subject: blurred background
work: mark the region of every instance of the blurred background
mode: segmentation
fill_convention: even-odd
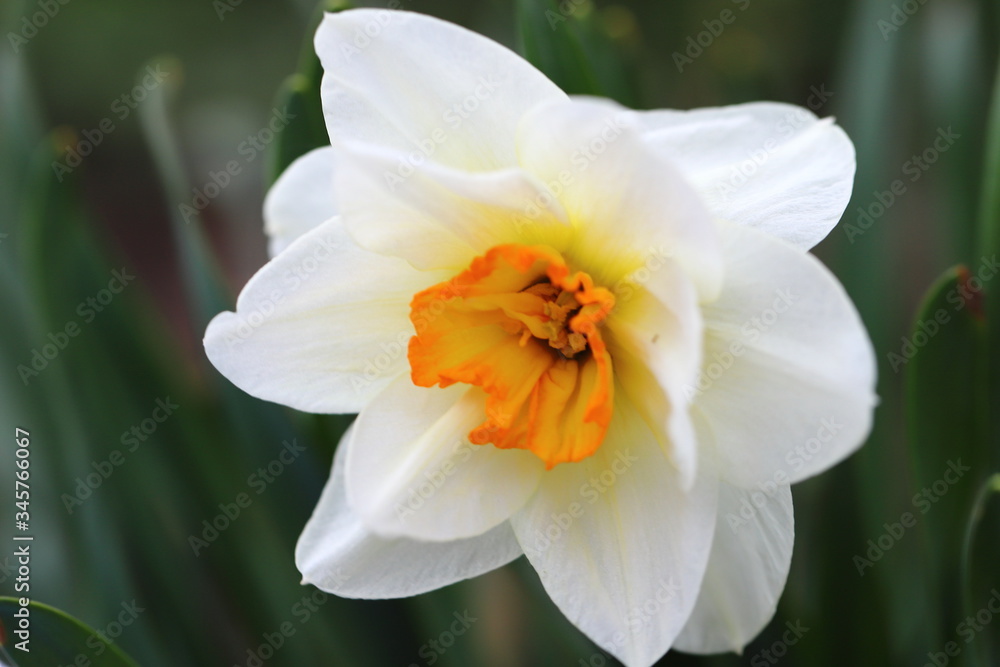
[[[199,342],[209,317],[233,306],[238,290],[267,259],[260,208],[268,185],[291,159],[324,141],[315,92],[319,72],[310,46],[319,11],[313,0],[132,2],[124,0],[3,0],[0,8],[0,432],[0,595],[13,595],[16,572],[13,514],[15,427],[31,434],[32,598],[59,608],[104,635],[67,651],[43,652],[47,622],[38,616],[33,655],[10,651],[20,665],[127,664],[119,648],[141,665],[484,665],[615,665],[557,612],[524,559],[494,573],[416,598],[381,602],[343,600],[300,585],[293,559],[294,544],[322,489],[346,417],[305,415],[243,395],[208,365]],[[802,0],[562,0],[402,0],[401,7],[454,21],[521,51],[569,92],[604,94],[636,108],[713,106],[763,99],[794,103],[836,118],[857,144],[859,176],[844,220],[814,252],[840,277],[862,314],[879,354],[881,403],[868,445],[834,470],[794,487],[797,541],[789,580],[773,623],[741,655],[697,658],[670,652],[664,665],[1000,665],[1000,592],[1000,502],[986,480],[1000,469],[997,320],[990,259],[1000,248],[1000,120],[989,121],[997,62],[1000,7],[995,0],[859,0],[819,3]],[[273,136],[262,132],[287,105],[298,117]],[[447,636],[456,612],[477,618],[460,636]],[[302,450],[289,464],[279,453]],[[941,308],[948,322],[931,326]]]

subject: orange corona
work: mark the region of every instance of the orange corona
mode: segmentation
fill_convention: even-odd
[[[407,350],[414,384],[429,387],[465,383],[482,388],[487,394],[485,421],[468,434],[472,443],[531,450],[551,468],[560,463],[578,461],[594,453],[603,441],[613,410],[613,364],[599,329],[616,302],[610,290],[594,285],[589,274],[571,271],[562,255],[549,246],[501,245],[474,259],[469,268],[454,278],[417,293],[411,303],[411,319],[417,331]]]

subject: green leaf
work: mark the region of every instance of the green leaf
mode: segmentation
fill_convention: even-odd
[[[977,617],[982,595],[976,595],[973,585],[975,568],[973,553],[978,529],[986,512],[987,505],[992,495],[1000,496],[1000,473],[994,473],[980,486],[967,520],[962,545],[961,581],[962,587],[963,611],[967,617]],[[989,653],[990,649],[988,640],[982,639],[970,651],[971,658],[967,664],[984,667],[991,664]],[[993,552],[987,561],[987,571],[995,577],[996,558],[1000,549],[1000,535],[994,535],[988,545]],[[993,581],[982,587],[985,591],[997,581]],[[989,593],[995,593],[995,587]]]
[[[969,269],[960,266],[947,270],[928,291],[911,332],[890,355],[891,365],[906,365],[907,424],[909,433],[910,459],[914,467],[913,498],[906,509],[916,518],[918,539],[924,541],[920,552],[923,585],[933,609],[958,610],[960,602],[955,589],[953,576],[961,560],[962,526],[953,519],[966,513],[980,480],[989,468],[990,449],[983,446],[981,400],[978,384],[984,366],[982,361],[985,333],[980,294],[971,288]],[[940,630],[949,633],[954,626],[951,613],[945,613]]]
[[[518,49],[525,58],[544,73],[563,90],[570,94],[592,95],[610,97],[628,106],[637,107],[637,98],[630,68],[624,66],[620,50],[608,33],[604,24],[597,18],[595,9],[589,1],[556,4],[555,0],[517,0],[516,8]]]
[[[978,407],[974,396],[981,368],[980,346],[986,331],[982,308],[981,294],[974,289],[969,270],[962,265],[947,270],[927,292],[911,332],[889,355],[890,364],[894,371],[905,367],[907,374],[907,415],[911,449],[918,467],[918,474],[933,473],[949,457],[965,455],[971,461],[982,456],[983,447],[979,446]]]
[[[986,135],[985,160],[980,196],[979,227],[980,251],[984,257],[995,257],[1000,251],[1000,150],[1000,65],[998,65]],[[984,403],[984,445],[992,443],[994,467],[1000,467],[1000,351],[1000,309],[993,307],[988,310],[986,315],[989,327],[989,340],[984,346],[983,373],[980,380]],[[1000,294],[1000,280],[984,284],[984,290],[990,298],[989,304],[996,303],[995,295]]]
[[[269,186],[297,158],[316,148],[329,145],[329,139],[325,123],[320,92],[323,72],[321,63],[313,48],[313,36],[325,12],[337,12],[352,8],[352,4],[343,0],[325,0],[318,8],[310,24],[300,57],[298,72],[288,77],[278,92],[276,104],[278,109],[286,109],[293,120],[284,131],[277,135],[274,149],[269,155],[267,175]]]
[[[314,57],[315,69],[320,71],[312,75],[294,74],[287,79],[279,92],[275,107],[284,111],[292,120],[284,130],[276,136],[274,150],[270,152],[267,176],[269,185],[274,182],[287,167],[296,159],[312,150],[329,144],[320,99],[320,90],[321,70],[318,58]]]
[[[92,667],[137,667],[137,663],[104,637],[78,620],[55,608],[33,601],[23,608],[15,598],[0,597],[0,622],[3,626],[5,639],[3,645],[8,654],[0,653],[0,659],[9,660],[11,667],[48,667],[65,664],[77,664],[77,655],[87,656]],[[15,634],[22,619],[14,615],[26,609],[28,614],[27,652],[15,648],[24,639]]]

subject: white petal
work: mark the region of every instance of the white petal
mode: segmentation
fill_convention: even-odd
[[[363,246],[377,252],[403,257],[419,268],[448,268],[456,273],[467,268],[472,258],[500,243],[561,243],[571,232],[565,213],[540,182],[521,169],[513,168],[484,173],[462,171],[431,162],[423,162],[417,167],[406,164],[404,155],[381,147],[355,142],[343,142],[338,148],[335,180],[337,197],[345,223],[353,237]]]
[[[345,493],[344,462],[349,431],[336,453],[332,474],[314,511],[297,544],[295,558],[306,583],[311,583],[328,592],[347,597],[375,599],[412,596],[488,572],[517,558],[522,553],[509,524],[505,522],[481,536],[447,543],[417,541],[404,538],[387,539],[376,535],[365,528],[360,519],[348,506]]]
[[[691,614],[707,564],[716,517],[717,477],[702,471],[689,492],[682,492],[679,476],[660,450],[653,435],[627,402],[619,399],[607,439],[596,454],[578,463],[561,465],[548,472],[536,496],[511,521],[518,539],[550,596],[569,619],[602,648],[630,667],[649,667],[667,651]]]
[[[332,144],[349,138],[406,152],[430,153],[434,161],[469,170],[480,171],[516,165],[513,133],[523,112],[542,101],[565,98],[565,94],[530,64],[506,48],[482,36],[455,25],[428,16],[400,11],[360,9],[325,15],[314,42],[325,71],[322,87],[323,103]]]
[[[415,293],[451,275],[418,271],[404,261],[363,251],[346,233],[336,218],[307,233],[264,266],[246,285],[238,298],[236,311],[217,315],[207,327],[204,343],[208,358],[224,376],[251,395],[313,413],[358,413],[394,377],[408,368],[407,347],[414,330],[409,318],[409,303]]]
[[[674,648],[681,651],[703,654],[733,651],[739,652],[764,629],[774,614],[789,572],[794,540],[794,522],[790,487],[774,485],[766,490],[746,490],[723,483],[720,487],[718,516],[712,550],[700,593],[692,615],[674,644]]]
[[[533,109],[524,117],[518,136],[518,150],[522,166],[546,183],[563,205],[577,231],[571,254],[599,283],[613,282],[642,264],[650,254],[675,258],[695,283],[702,298],[714,298],[722,278],[721,251],[715,227],[699,197],[671,164],[649,149],[633,126],[634,114],[608,101],[575,99],[571,102],[546,103]],[[601,267],[619,269],[618,275]]]
[[[686,389],[694,381],[701,366],[703,327],[695,289],[672,260],[652,256],[645,265],[615,286],[616,308],[606,323],[607,340],[614,362],[614,371],[622,388],[659,440],[661,447],[680,472],[684,487],[689,489],[695,478],[698,445],[690,419]]]
[[[868,437],[875,403],[876,365],[873,348],[857,312],[838,281],[815,257],[749,227],[723,224],[727,267],[726,280],[719,300],[702,308],[706,332],[703,368],[696,385],[690,388],[695,408],[703,414],[717,441],[720,471],[725,478],[746,488],[762,482],[793,483],[823,471],[852,453]]]
[[[269,252],[272,258],[306,232],[317,227],[337,214],[333,191],[333,153],[330,147],[316,149],[297,159],[281,174],[268,193],[264,202],[264,212],[265,230],[269,238]]]
[[[480,535],[503,523],[526,502],[538,484],[545,467],[540,459],[527,450],[500,450],[491,445],[472,445],[467,439],[468,432],[486,420],[485,392],[460,383],[444,389],[416,387],[405,374],[387,387],[358,417],[354,436],[347,445],[346,477],[348,502],[371,530],[386,536],[403,536],[435,541],[453,540]]]
[[[854,146],[845,133],[828,118],[820,120],[810,111],[793,105],[774,103],[752,103],[733,106],[682,111],[656,111],[643,114],[641,122],[646,129],[645,140],[663,156],[677,164],[686,178],[696,186],[710,209],[717,217],[756,228],[783,239],[803,249],[809,249],[825,237],[841,218],[851,196],[856,163]]]

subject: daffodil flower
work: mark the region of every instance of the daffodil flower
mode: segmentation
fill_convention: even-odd
[[[490,40],[440,20],[405,12],[354,10],[325,16],[314,42],[325,71],[321,93],[332,146],[311,152],[291,165],[270,191],[264,209],[273,258],[244,286],[235,310],[215,317],[204,338],[209,359],[226,377],[250,394],[310,413],[360,413],[337,451],[330,480],[298,544],[295,559],[306,581],[340,596],[367,598],[407,597],[479,575],[526,555],[550,596],[574,625],[630,667],[651,665],[671,647],[700,654],[742,649],[772,618],[788,573],[793,541],[791,486],[850,455],[868,435],[875,401],[875,358],[860,317],[837,280],[808,250],[832,230],[849,200],[855,167],[853,144],[833,122],[786,104],[760,103],[687,111],[631,112],[608,101],[569,97],[523,59]]]

